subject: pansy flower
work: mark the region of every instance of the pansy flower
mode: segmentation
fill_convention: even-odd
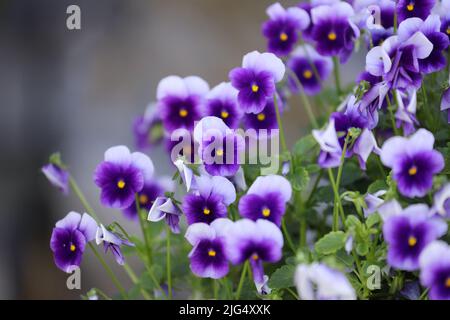
[[[240,106],[245,113],[259,113],[264,107],[268,98],[272,98],[275,93],[275,84],[279,82],[283,79],[285,71],[285,67],[282,61],[278,57],[271,53],[260,53],[256,50],[247,54],[243,58],[242,67],[236,68],[230,71],[229,76],[232,85],[239,91],[238,98]]]
[[[227,207],[236,200],[236,191],[234,185],[226,178],[219,176],[208,176],[204,175],[196,178],[196,190],[186,195],[183,202],[182,207],[189,225],[198,222],[210,223],[216,219],[227,217]]]
[[[450,300],[450,249],[449,245],[442,241],[435,241],[424,249],[420,257],[419,261],[421,273],[420,274],[420,279],[422,284],[430,289],[428,296],[432,300]]]
[[[174,162],[180,157],[184,159],[188,163],[192,164],[197,162],[198,158],[196,152],[198,149],[198,145],[192,137],[192,132],[188,130],[183,128],[179,128],[166,135],[166,149],[169,154],[172,161]]]
[[[263,133],[262,130],[267,130],[267,137],[271,137],[273,133],[272,130],[278,129],[278,125],[275,106],[273,98],[268,98],[264,107],[260,112],[256,113],[247,113],[243,115],[243,123],[245,128],[250,135],[251,133],[250,129],[255,131],[255,137],[262,137]],[[280,99],[277,100],[280,101]]]
[[[144,114],[136,117],[133,123],[133,130],[135,145],[138,150],[144,150],[149,149],[159,143],[163,140],[164,134],[161,119],[155,104],[151,103],[146,109]]]
[[[248,190],[246,195],[242,197],[239,202],[239,212],[242,217],[253,220],[266,219],[280,226],[286,207],[286,203],[291,199],[292,193],[292,188],[289,181],[282,176],[276,175],[271,175],[267,176],[260,176],[255,180]]]
[[[282,257],[283,237],[280,229],[273,223],[264,219],[260,219],[256,221],[248,219],[242,219],[237,221],[227,230],[226,237],[226,245],[227,255],[229,259],[234,265],[241,264],[248,260],[252,269],[253,279],[257,288],[264,288],[267,280],[264,273],[263,263],[266,262],[274,263],[279,261]]]
[[[267,8],[266,12],[270,19],[263,24],[262,29],[262,33],[268,40],[268,51],[280,56],[284,56],[289,54],[298,40],[298,32],[304,30],[309,26],[310,20],[308,13],[298,7],[292,7],[285,9],[277,2]]]
[[[437,0],[399,0],[397,4],[397,9],[398,21],[401,22],[409,18],[413,17],[417,17],[422,19],[426,19],[430,14]]]
[[[180,233],[179,221],[182,214],[177,206],[173,203],[172,199],[162,196],[156,198],[153,203],[149,211],[148,215],[147,220],[152,222],[156,222],[160,221],[164,219],[166,223],[169,227],[173,233],[177,234]]]
[[[123,209],[127,208],[135,201],[135,194],[141,191],[144,186],[144,182],[152,178],[154,170],[153,164],[150,158],[144,154],[139,152],[130,153],[129,149],[124,146],[116,146],[110,148],[105,152],[104,161],[97,166],[94,175],[94,180],[96,184],[101,190],[101,201],[103,205],[114,208]]]
[[[433,149],[434,141],[434,137],[432,133],[424,129],[420,129],[409,137],[393,137],[387,140],[382,147],[381,152],[381,161],[388,167],[392,168],[394,180],[397,182],[399,192],[406,197],[424,197],[432,187],[433,176],[439,172],[444,168],[444,160],[442,154]]]
[[[321,83],[327,80],[333,69],[333,64],[331,58],[319,55],[313,47],[307,44],[300,46],[292,53],[291,57],[287,63],[288,68],[293,71],[298,80],[301,84],[304,90],[307,95],[314,95],[320,92],[321,88]],[[301,88],[298,88],[297,81],[290,76],[289,77],[289,87],[294,92],[299,92]]]
[[[416,131],[416,127],[419,123],[416,117],[416,111],[417,103],[416,90],[412,89],[409,95],[401,92],[400,90],[396,91],[397,97],[397,105],[398,105],[396,113],[395,112],[396,126],[398,128],[403,128],[404,135],[410,135]]]
[[[193,248],[189,254],[190,263],[190,267],[193,273],[197,276],[205,278],[220,279],[227,275],[229,270],[229,266],[226,248],[226,234],[228,229],[234,223],[228,219],[221,218],[215,220],[209,225],[205,223],[194,223],[188,227],[185,237],[193,247]]]
[[[378,147],[372,131],[368,129],[368,121],[359,111],[355,96],[351,96],[347,103],[346,108],[344,112],[334,112],[330,117],[329,125],[323,130],[313,130],[313,136],[319,144],[321,148],[318,160],[319,165],[324,168],[339,167],[340,161],[346,139],[351,133],[352,128],[361,129],[360,133],[353,143],[347,143],[347,150],[345,156],[349,158],[356,154],[359,161],[360,166],[364,171],[366,167],[366,161],[372,152],[379,154],[380,151]]]
[[[119,265],[124,265],[125,261],[124,257],[121,251],[121,246],[125,245],[128,246],[134,246],[134,244],[127,240],[112,232],[108,230],[101,224],[97,229],[95,238],[96,240],[96,244],[99,245],[103,243],[105,253],[111,251],[116,261]]]
[[[238,91],[229,83],[224,82],[211,89],[206,98],[206,109],[205,114],[208,116],[214,116],[222,119],[227,126],[234,129],[238,128],[242,114],[242,110],[239,108],[237,99]]]
[[[419,268],[419,257],[422,251],[427,245],[445,234],[447,230],[447,224],[439,218],[430,217],[430,211],[427,205],[421,204],[416,204],[403,209],[400,213],[391,215],[384,219],[383,230],[384,238],[388,245],[387,261],[392,267],[403,270],[412,271]]]
[[[159,179],[151,179],[144,182],[144,185],[141,191],[137,193],[137,199],[140,209],[148,212],[151,208],[153,204],[157,197],[163,196],[164,192],[173,192],[175,187],[173,181],[165,178]],[[123,213],[127,218],[135,220],[138,219],[137,207],[135,201],[127,208],[123,210]]]
[[[181,128],[189,130],[193,129],[195,120],[196,122],[201,118],[204,99],[209,90],[209,85],[202,79],[196,76],[191,76],[184,78],[176,76],[168,76],[160,81],[157,88],[158,109],[163,123],[166,130],[170,132],[176,129]]]
[[[310,265],[302,264],[298,265],[295,274],[295,282],[300,299],[305,300],[356,300],[356,294],[351,284],[344,274],[321,263],[314,263]]]
[[[360,33],[358,27],[351,21],[351,17],[354,16],[354,10],[350,4],[343,2],[339,2],[331,5],[324,5],[316,7],[311,10],[311,16],[313,24],[312,37],[316,45],[316,49],[321,55],[328,56],[339,56],[342,63],[346,62],[350,56],[354,46],[354,41],[358,38]]]
[[[194,130],[194,141],[199,144],[198,153],[207,173],[211,175],[230,176],[234,176],[240,167],[241,159],[245,147],[243,138],[237,133],[229,128],[220,118],[209,116],[201,119],[197,124]]]
[[[56,223],[51,236],[50,247],[54,255],[54,260],[57,267],[63,271],[69,273],[76,267],[80,266],[85,248],[88,242],[94,240],[97,228],[97,223],[91,216],[86,213],[82,215],[76,212],[70,212],[66,217]]]
[[[446,183],[440,190],[434,194],[434,204],[432,210],[433,212],[442,216],[450,219],[450,183]]]
[[[399,42],[405,41],[413,36],[417,32],[421,31],[432,44],[433,48],[429,56],[423,59],[419,60],[419,67],[421,72],[428,74],[442,70],[446,65],[446,58],[443,52],[449,47],[449,40],[447,35],[441,32],[441,22],[439,16],[434,14],[427,17],[425,21],[419,18],[410,18],[401,23],[399,27]]]
[[[55,164],[51,163],[49,163],[41,168],[42,173],[43,173],[53,186],[54,186],[60,190],[63,194],[67,195],[69,192],[70,187],[69,186],[69,172],[63,168]]]

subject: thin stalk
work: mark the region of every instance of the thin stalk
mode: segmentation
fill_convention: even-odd
[[[114,273],[107,264],[103,258],[98,252],[95,247],[92,243],[88,243],[89,247],[90,247],[94,254],[110,277],[112,281],[116,287],[119,291],[123,299],[128,299],[127,295],[125,290],[117,278]]]
[[[333,58],[334,70],[335,80],[337,93],[339,97],[342,93],[341,84],[340,74],[340,70],[338,58],[339,57],[335,56]]]
[[[296,253],[295,247],[293,243],[292,239],[291,239],[286,227],[285,219],[282,219],[282,229],[285,236],[287,242],[289,246],[293,253]]]
[[[130,279],[135,285],[138,284],[139,280],[136,275],[132,268],[126,263],[125,262],[123,266]],[[140,291],[145,300],[151,300],[151,298],[149,294],[142,288],[141,287]]]
[[[145,246],[146,247],[148,264],[151,265],[152,263],[152,251],[147,232],[145,226],[145,219],[142,215],[141,209],[140,207],[138,194],[136,194],[135,197],[135,203],[137,212],[139,219],[140,225],[144,240]]]
[[[310,103],[304,91],[303,85],[301,83],[296,74],[296,73],[289,69],[287,69],[289,74],[290,74],[296,85],[299,89],[300,93],[300,98],[302,99],[302,103],[304,107],[308,117],[313,127],[313,128],[317,129],[318,128],[318,124],[314,114]]]
[[[215,300],[218,300],[218,284],[219,284],[217,279],[212,279],[213,292],[213,296]]]
[[[399,135],[398,129],[397,129],[395,121],[395,116],[393,112],[393,106],[390,100],[389,95],[386,95],[386,97],[388,105],[388,109],[390,116],[391,121],[391,125],[395,135]],[[394,90],[394,97],[396,100],[396,93]]]
[[[334,220],[333,227],[333,231],[337,231],[338,229],[338,218],[339,210],[341,210],[341,214],[343,217],[343,209],[341,201],[334,176],[331,168],[329,168],[328,171],[329,178],[335,197],[334,201],[335,205],[333,209],[333,222]]]
[[[276,117],[279,129],[280,135],[279,133],[282,150],[283,152],[287,152],[288,150],[285,139],[285,136],[282,122],[278,104],[276,94],[275,94],[273,99],[276,113]]]
[[[235,297],[235,300],[239,300],[241,292],[246,275],[249,263],[248,260],[247,260],[244,265],[242,269],[242,270],[239,283],[238,282],[238,286]]]
[[[296,300],[299,300],[299,298],[297,294],[290,288],[286,288],[286,291],[290,293]]]
[[[72,189],[75,193],[86,210],[98,223],[99,221],[98,217],[95,212],[92,208],[84,195],[78,185],[74,178],[70,175],[69,179],[69,183]]]
[[[171,267],[171,245],[170,241],[171,231],[169,227],[167,225],[166,238],[166,272],[167,276],[168,294],[168,298],[172,300],[172,286]]]

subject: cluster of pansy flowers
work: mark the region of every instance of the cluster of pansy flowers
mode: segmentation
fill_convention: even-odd
[[[100,189],[100,201],[103,206],[121,210],[126,218],[139,221],[143,230],[145,245],[149,246],[146,231],[151,222],[165,221],[167,242],[166,283],[156,283],[160,293],[172,298],[172,283],[170,265],[170,234],[185,232],[185,238],[192,248],[188,256],[192,273],[197,277],[217,279],[227,278],[233,265],[242,265],[242,273],[234,297],[239,298],[246,273],[249,269],[259,297],[271,297],[270,275],[265,272],[264,264],[276,264],[283,260],[285,242],[296,252],[284,220],[302,195],[291,183],[298,171],[292,156],[285,147],[281,116],[288,111],[288,100],[291,95],[300,95],[312,125],[312,138],[318,147],[317,164],[322,173],[327,171],[334,196],[331,229],[334,237],[345,229],[345,252],[354,257],[359,281],[364,282],[358,260],[354,230],[347,229],[343,201],[353,202],[361,211],[361,218],[369,220],[376,215],[381,216],[380,231],[387,252],[381,259],[388,267],[417,277],[425,290],[414,297],[427,296],[431,299],[450,299],[450,247],[442,238],[446,236],[450,217],[450,183],[443,172],[446,160],[436,147],[430,118],[426,127],[419,119],[418,108],[440,108],[440,123],[450,123],[450,91],[448,82],[441,89],[441,106],[427,105],[426,78],[448,73],[448,52],[450,32],[450,1],[336,0],[312,0],[287,9],[277,2],[267,8],[268,20],[262,24],[262,34],[267,40],[267,52],[254,51],[244,55],[241,66],[230,70],[228,80],[212,88],[198,76],[168,76],[158,83],[155,100],[133,124],[136,147],[143,152],[164,141],[185,190],[179,201],[174,180],[155,177],[152,159],[140,152],[131,153],[125,145],[109,148],[94,174],[94,182]],[[57,267],[68,273],[80,264],[87,244],[99,256],[91,242],[103,243],[105,251],[110,250],[119,264],[126,265],[121,247],[135,245],[120,224],[114,223],[106,227],[100,222],[59,157],[52,157],[50,163],[41,169],[51,183],[67,194],[71,186],[89,212],[82,215],[72,212],[56,224],[51,237],[51,246]],[[301,247],[297,252],[297,266],[291,283],[297,287],[297,294],[290,292],[297,299],[343,299],[368,298],[370,294],[356,290],[349,279],[350,270],[341,270],[313,256],[314,243],[306,240],[308,230],[304,227],[299,234]],[[249,178],[239,159],[246,151],[245,140],[237,128],[256,130],[256,139],[282,139],[283,164],[279,173]],[[339,194],[344,162],[356,160],[363,176],[372,158],[376,159],[390,189],[365,194],[360,198],[351,190]],[[319,96],[333,72],[339,106],[323,119],[317,120],[307,99]],[[362,43],[367,49],[365,70],[355,77],[356,85],[351,89],[342,88],[338,66],[345,63]],[[211,148],[216,142],[209,134],[212,130],[223,146],[213,149],[214,162],[210,162]],[[317,186],[325,182],[320,173],[311,192],[310,199]],[[151,254],[143,258],[145,264],[151,264]],[[281,129],[277,136],[271,136],[271,129]],[[123,295],[124,291],[113,275],[116,285]],[[259,135],[261,129],[269,130],[269,134]],[[386,168],[391,170],[387,178],[385,172]]]

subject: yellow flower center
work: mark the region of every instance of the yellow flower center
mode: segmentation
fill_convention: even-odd
[[[255,84],[253,84],[251,88],[254,93],[258,92],[259,88],[259,86]]]
[[[335,32],[331,32],[328,34],[328,38],[331,42],[332,41],[336,40],[337,36]]]
[[[260,121],[264,121],[266,117],[264,113],[260,113],[257,115],[257,119]]]
[[[140,195],[139,196],[139,200],[140,204],[144,205],[148,203],[148,199],[147,195],[143,194],[142,194]]]
[[[280,40],[283,41],[283,42],[288,40],[288,35],[284,32],[283,31],[280,35]]]
[[[450,34],[450,25],[448,28],[447,26],[446,32],[449,36]]]
[[[417,238],[413,237],[415,236],[410,236],[408,240],[408,244],[410,247],[414,247],[415,246],[417,242]]]
[[[411,12],[412,11],[414,10],[414,5],[411,1],[407,6],[407,10]]]
[[[417,174],[417,168],[416,166],[412,166],[408,171],[408,174],[411,176],[415,176],[413,175]]]
[[[311,71],[309,70],[305,70],[303,73],[303,77],[307,79],[310,79],[312,76],[313,75]]]
[[[258,253],[257,255],[256,253],[252,255],[252,259],[254,260],[258,260],[259,258]]]
[[[188,115],[188,111],[185,109],[180,109],[179,111],[179,115],[184,118],[185,117]]]
[[[216,255],[216,251],[215,251],[211,249],[211,250],[208,251],[208,255],[211,257],[215,257]]]
[[[71,244],[70,247],[70,251],[73,252],[76,250],[76,246],[73,244]]]
[[[204,207],[203,212],[205,215],[209,215],[211,211],[209,210],[211,209],[205,208]]]
[[[124,188],[126,184],[125,181],[123,181],[122,179],[117,182],[117,186],[119,189],[123,189]]]
[[[219,149],[216,151],[216,155],[221,156],[225,155],[224,154],[224,153],[223,149]]]
[[[229,113],[226,111],[222,111],[221,113],[221,117],[224,119],[228,118],[229,117]]]
[[[265,217],[269,217],[271,212],[269,208],[264,208],[262,211],[262,215]]]
[[[448,277],[447,278],[445,284],[446,288],[450,288],[450,276]]]

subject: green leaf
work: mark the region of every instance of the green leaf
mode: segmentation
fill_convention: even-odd
[[[363,256],[367,255],[368,251],[369,251],[369,247],[367,243],[365,242],[361,242],[356,245],[356,251],[358,255]]]
[[[342,174],[341,182],[341,186],[346,186],[351,184],[356,181],[362,177],[361,170],[358,165],[357,165],[353,162],[349,162],[344,164]]]
[[[295,191],[303,191],[308,185],[310,179],[308,171],[305,168],[301,167],[300,168],[296,168],[295,172],[289,177],[291,181],[292,187]]]
[[[286,265],[277,269],[271,276],[268,283],[269,287],[273,289],[277,289],[288,288],[294,286],[294,277],[295,267],[291,265]]]
[[[366,220],[366,225],[369,229],[381,221],[380,216],[376,213],[369,215],[367,219]]]
[[[347,216],[345,224],[348,227],[346,228],[350,228],[355,227],[356,228],[361,226],[361,221],[354,215],[350,215],[348,216]]]
[[[335,231],[337,232],[331,232],[327,234],[315,243],[315,250],[318,254],[322,254],[324,255],[334,253],[345,246],[346,235],[344,232],[340,231]]]
[[[310,151],[315,147],[317,146],[317,142],[311,134],[299,139],[294,146],[293,151],[294,155],[297,156],[302,157]]]
[[[383,190],[387,190],[388,188],[388,186],[384,180],[376,180],[368,187],[367,192],[369,194],[373,194],[377,192],[378,191]]]

